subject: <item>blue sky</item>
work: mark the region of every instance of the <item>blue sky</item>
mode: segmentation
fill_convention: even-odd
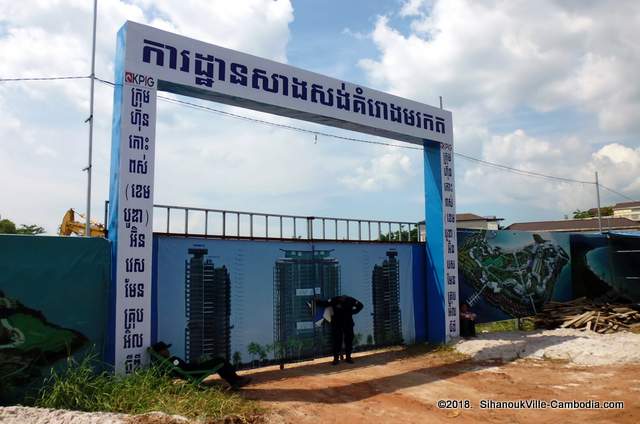
[[[115,32],[128,19],[358,83],[429,104],[437,104],[440,94],[453,114],[456,152],[523,169],[590,181],[597,169],[604,184],[634,199],[640,198],[640,85],[634,84],[640,64],[639,30],[640,5],[634,1],[618,1],[613,8],[597,2],[476,2],[468,0],[317,1],[253,0],[100,0],[96,74],[112,80]],[[156,163],[156,203],[266,212],[406,220],[423,219],[422,154],[417,151],[362,145],[298,133],[159,102]],[[88,80],[0,84],[0,179],[8,182],[0,199],[0,215],[25,224],[38,223],[54,234],[66,209],[85,210],[87,144]],[[90,67],[91,2],[64,0],[54,3],[29,1],[0,3],[1,78],[61,75],[88,75]],[[567,184],[506,173],[458,158],[456,162],[457,211],[502,216],[507,222],[563,218],[573,210],[596,206],[593,185]],[[96,89],[93,216],[102,221],[102,206],[108,192],[112,89],[100,83]],[[339,134],[347,132],[244,110],[208,104],[248,116]],[[605,191],[602,202],[609,204],[627,200]]]

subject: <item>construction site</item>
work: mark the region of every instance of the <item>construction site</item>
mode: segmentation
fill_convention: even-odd
[[[608,9],[596,4],[567,4],[544,0],[534,8],[525,2],[482,4],[468,0],[330,1],[319,6],[295,0],[92,1],[61,0],[55,6],[31,1],[0,5],[0,113],[0,179],[7,182],[0,207],[0,423],[142,424],[371,422],[390,423],[456,422],[471,423],[640,423],[640,146],[638,139],[639,90],[629,85],[640,58],[629,42],[637,38],[640,5],[624,0]]]

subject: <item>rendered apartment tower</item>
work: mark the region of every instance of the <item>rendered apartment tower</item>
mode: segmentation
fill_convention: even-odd
[[[283,250],[284,256],[276,261],[274,268],[274,340],[278,350],[275,355],[279,359],[298,359],[330,352],[331,348],[330,328],[326,325],[319,327],[315,325],[309,304],[316,298],[325,299],[336,296],[340,294],[340,266],[337,260],[331,257],[331,250],[312,250],[308,251],[290,250]]]
[[[374,329],[374,341],[376,345],[388,345],[402,343],[400,300],[399,273],[399,264],[397,258],[397,251],[393,250],[386,251],[386,258],[381,265],[375,265],[372,272],[373,325]]]
[[[191,258],[185,261],[185,306],[186,318],[185,341],[185,361],[194,362],[204,355],[219,356],[230,359],[230,277],[226,266],[215,267],[211,258],[205,256],[209,250],[199,247],[195,247],[188,250]]]

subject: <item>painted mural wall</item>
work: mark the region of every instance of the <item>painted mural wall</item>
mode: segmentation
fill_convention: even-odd
[[[460,302],[466,302],[477,315],[478,322],[490,322],[534,315],[548,300],[565,301],[573,299],[573,292],[571,276],[571,258],[570,235],[565,233],[543,233],[495,231],[458,230],[459,260]]]
[[[73,354],[81,354],[92,348],[96,354],[103,356],[108,329],[108,317],[110,270],[110,253],[109,244],[105,239],[37,236],[22,236],[0,235],[0,380],[12,386],[24,387],[48,374],[48,368],[63,363],[69,352]]]
[[[222,355],[239,364],[262,364],[280,360],[291,361],[326,354],[329,346],[327,324],[317,326],[308,302],[315,297],[324,299],[339,294],[348,294],[364,302],[364,310],[354,318],[359,349],[425,340],[427,320],[424,271],[425,256],[423,244],[348,243],[211,240],[158,237],[154,239],[153,339],[173,343],[172,352],[191,361],[207,355]],[[1,235],[0,240],[0,377],[10,376],[13,384],[27,384],[47,373],[49,367],[62,365],[68,352],[79,356],[91,348],[104,355],[110,329],[109,312],[110,256],[109,241],[98,239]],[[531,315],[550,300],[563,301],[578,297],[618,296],[629,302],[640,302],[640,236],[636,234],[577,234],[494,231],[459,231],[460,301],[471,303],[480,323]]]
[[[325,355],[330,352],[330,334],[327,322],[317,325],[310,303],[315,298],[324,299],[343,294],[352,296],[364,303],[364,309],[354,317],[356,339],[355,343],[361,350],[378,346],[415,342],[413,251],[416,247],[408,244],[322,243],[263,241],[206,240],[160,237],[156,241],[157,271],[154,278],[157,331],[156,338],[172,344],[172,353],[191,362],[208,355],[224,356],[236,364],[262,364],[272,361],[289,361]],[[419,308],[425,304],[419,300]]]
[[[571,234],[571,252],[573,261],[572,270],[572,277],[575,297],[587,296],[591,298],[605,296],[625,302],[640,302],[640,233],[618,234],[612,233],[607,235],[591,234]]]

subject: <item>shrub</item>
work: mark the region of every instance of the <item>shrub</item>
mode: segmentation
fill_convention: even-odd
[[[185,416],[189,418],[206,420],[217,419],[231,414],[246,416],[258,413],[258,408],[254,403],[246,400],[236,394],[226,392],[217,387],[204,387],[174,379],[153,367],[138,370],[128,376],[116,376],[111,373],[96,371],[98,363],[95,355],[89,354],[78,362],[72,358],[68,359],[67,367],[62,371],[53,370],[40,391],[35,401],[36,406],[47,408],[64,409],[92,412],[111,412],[133,414],[139,414],[156,411]]]

